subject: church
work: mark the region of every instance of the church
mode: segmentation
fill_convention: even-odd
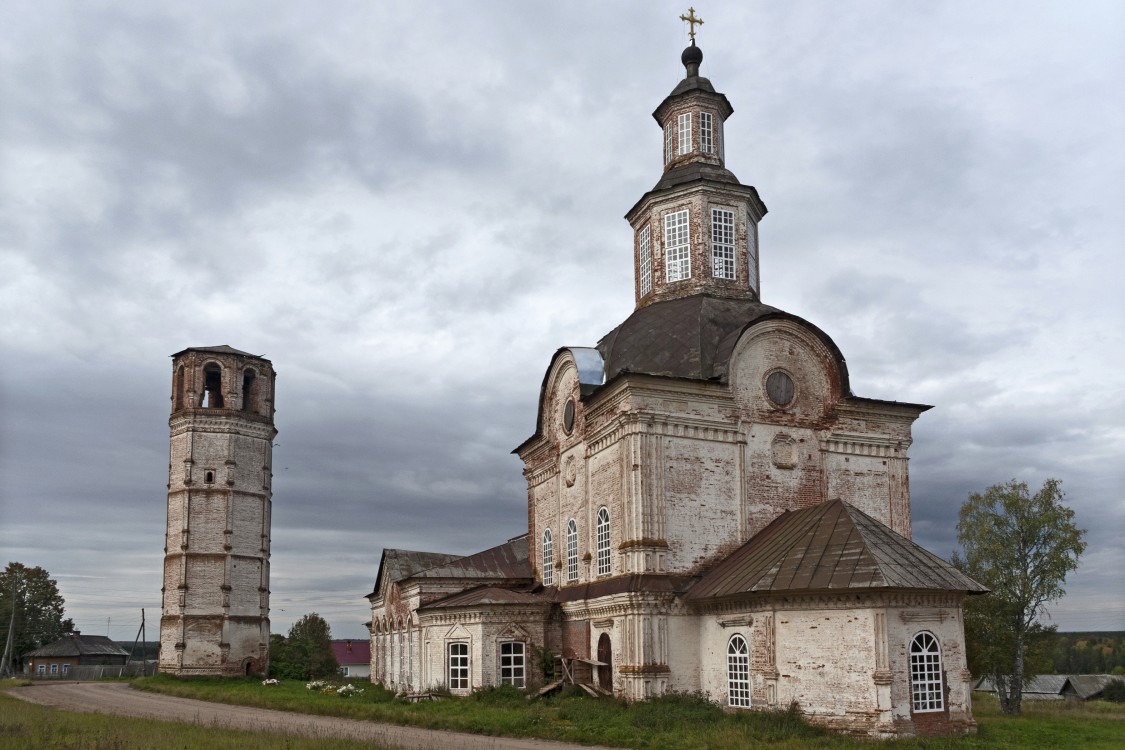
[[[592,347],[560,347],[545,370],[533,434],[516,448],[527,481],[528,533],[469,556],[397,549],[383,550],[371,601],[371,679],[407,694],[443,686],[456,695],[503,683],[525,688],[544,684],[543,665],[554,666],[553,677],[632,701],[674,691],[701,692],[730,710],[783,709],[795,704],[811,722],[839,730],[879,737],[965,733],[973,729],[961,602],[984,588],[912,541],[908,465],[912,424],[930,406],[856,396],[851,390],[845,358],[826,332],[800,317],[760,302],[758,226],[768,210],[754,187],[741,183],[724,163],[725,127],[733,106],[700,72],[703,55],[693,35],[682,55],[685,75],[652,114],[663,133],[663,172],[625,216],[633,230],[635,312]]]

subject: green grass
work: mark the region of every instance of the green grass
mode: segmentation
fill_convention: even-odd
[[[378,686],[356,681],[365,694],[348,698],[307,691],[303,682],[287,681],[276,687],[264,687],[256,680],[207,678],[179,679],[162,676],[135,681],[135,687],[171,695],[267,708],[490,735],[529,737],[651,750],[718,750],[753,747],[774,750],[824,749],[877,750],[1119,750],[1125,746],[1125,706],[1107,703],[1025,702],[1023,717],[1003,717],[994,698],[977,694],[973,709],[980,726],[977,736],[876,742],[838,735],[806,725],[794,712],[727,712],[698,696],[677,694],[633,705],[611,699],[593,699],[576,690],[543,700],[529,701],[519,691],[509,688],[485,690],[469,698],[407,704]],[[153,747],[167,744],[151,738],[137,744],[77,744],[56,744],[5,744],[7,718],[0,720],[0,750],[9,747],[80,748]],[[233,744],[229,747],[317,747],[325,745],[299,745],[297,738],[274,740],[272,744],[254,745]],[[179,743],[179,730],[164,736],[176,737],[173,747],[228,747],[210,742],[196,745]],[[243,734],[197,727],[206,736]],[[107,720],[107,727],[122,723],[122,719]],[[332,747],[353,747],[345,743],[332,741]]]
[[[150,750],[155,747],[182,750],[319,750],[326,748],[337,750],[372,750],[374,746],[368,743],[331,739],[320,739],[232,730],[189,724],[60,711],[25,702],[0,693],[0,750]]]

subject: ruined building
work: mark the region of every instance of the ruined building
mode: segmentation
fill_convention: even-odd
[[[264,673],[268,667],[270,522],[275,375],[270,361],[227,346],[188,348],[174,355],[165,549],[159,666],[161,672],[177,675],[239,675]]]
[[[633,230],[636,311],[592,347],[564,347],[555,352],[543,380],[534,434],[517,448],[528,486],[528,534],[470,556],[385,549],[371,599],[372,678],[402,692],[443,684],[456,694],[499,683],[528,686],[539,671],[539,650],[559,655],[557,675],[630,700],[673,691],[701,691],[733,710],[798,706],[809,719],[830,727],[878,736],[956,733],[973,729],[961,602],[982,587],[912,541],[908,461],[912,424],[929,406],[853,395],[844,357],[827,333],[810,322],[760,301],[758,227],[767,211],[755,188],[741,183],[725,165],[726,124],[733,106],[699,71],[703,53],[693,44],[681,55],[686,74],[653,113],[663,135],[663,169],[655,185],[625,214]]]

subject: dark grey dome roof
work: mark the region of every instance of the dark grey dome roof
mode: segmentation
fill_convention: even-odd
[[[702,294],[650,304],[636,311],[619,326],[602,338],[596,348],[603,358],[606,382],[623,373],[632,373],[703,380],[726,380],[730,357],[742,333],[753,324],[779,318],[794,321],[809,329],[825,343],[838,363],[841,374],[842,393],[850,394],[846,365],[836,345],[817,327],[798,317],[750,299],[722,298]]]

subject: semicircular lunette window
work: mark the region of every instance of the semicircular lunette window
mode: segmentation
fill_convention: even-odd
[[[769,399],[776,405],[782,407],[788,406],[792,403],[795,393],[795,385],[790,375],[783,371],[774,371],[766,378],[766,392]]]

